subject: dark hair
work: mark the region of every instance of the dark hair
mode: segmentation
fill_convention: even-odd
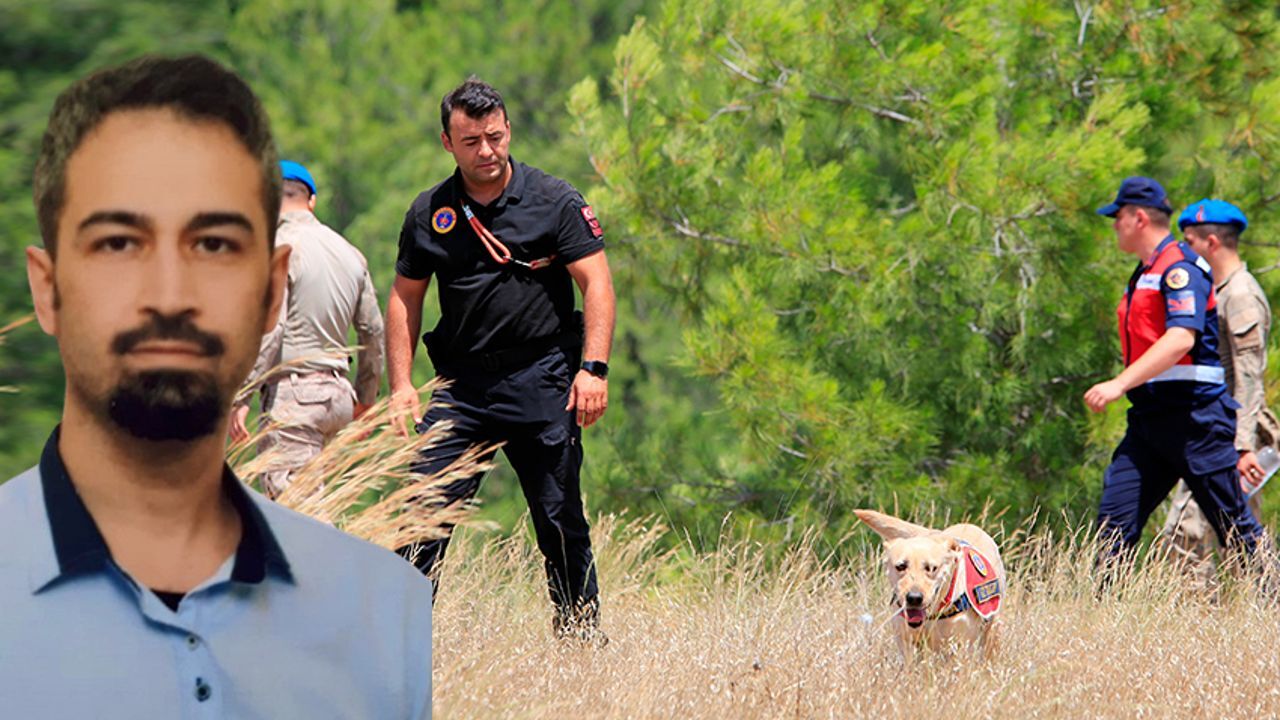
[[[34,172],[33,193],[42,239],[49,253],[56,256],[58,220],[65,202],[66,168],[69,159],[87,135],[114,111],[168,107],[187,120],[220,122],[232,129],[247,150],[258,160],[262,174],[262,202],[267,218],[268,245],[273,248],[281,193],[281,174],[267,116],[256,96],[240,77],[213,60],[197,54],[172,58],[146,56],[116,67],[104,69],[78,80],[60,94],[51,112]]]
[[[500,94],[490,85],[473,75],[453,90],[444,96],[441,103],[441,120],[443,129],[446,135],[450,134],[450,119],[454,109],[461,109],[469,117],[476,119],[482,118],[497,110],[502,110],[504,119],[507,117],[504,103]]]
[[[1189,231],[1195,231],[1197,237],[1206,239],[1211,235],[1215,235],[1224,247],[1233,250],[1238,250],[1240,231],[1239,226],[1233,224],[1201,223],[1187,226],[1183,229],[1184,236]]]
[[[1140,210],[1145,213],[1153,226],[1160,228],[1168,228],[1171,224],[1171,214],[1165,210],[1151,206],[1139,205],[1128,205],[1125,207],[1132,207],[1136,211]]]
[[[309,186],[300,181],[292,179],[284,179],[282,187],[282,196],[289,197],[308,199],[313,195]]]

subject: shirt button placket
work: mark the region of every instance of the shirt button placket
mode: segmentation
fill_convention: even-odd
[[[192,707],[193,717],[221,717],[224,703],[221,698],[214,695],[220,688],[214,686],[220,676],[211,660],[205,640],[199,633],[189,626],[177,639],[185,651],[180,650],[179,671],[186,677],[188,697]]]

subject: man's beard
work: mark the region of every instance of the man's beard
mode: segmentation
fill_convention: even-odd
[[[108,415],[115,424],[137,438],[152,441],[190,441],[213,434],[217,429],[226,411],[223,394],[213,376],[208,373],[172,370],[155,370],[128,374],[111,392],[107,405]]]
[[[155,441],[191,441],[214,433],[225,415],[228,396],[211,373],[185,370],[160,369],[127,373],[108,394],[106,412],[115,424],[137,438]],[[150,340],[177,340],[193,343],[204,357],[221,357],[226,349],[220,338],[197,328],[187,313],[169,316],[154,313],[144,325],[116,336],[112,343],[112,352],[123,356],[140,344]]]

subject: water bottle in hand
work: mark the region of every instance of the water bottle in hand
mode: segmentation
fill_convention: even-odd
[[[1257,451],[1256,454],[1259,464],[1263,470],[1263,477],[1254,485],[1249,490],[1247,494],[1247,498],[1253,498],[1280,467],[1280,455],[1275,448],[1268,446]]]

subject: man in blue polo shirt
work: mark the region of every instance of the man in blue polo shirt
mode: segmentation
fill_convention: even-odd
[[[1225,374],[1218,356],[1218,322],[1210,266],[1184,243],[1176,243],[1170,231],[1171,210],[1164,189],[1151,178],[1133,177],[1124,180],[1114,202],[1097,210],[1098,214],[1112,218],[1119,249],[1137,257],[1140,262],[1128,281],[1117,309],[1125,369],[1116,377],[1089,388],[1083,399],[1095,413],[1127,393],[1130,403],[1127,431],[1106,471],[1098,518],[1104,548],[1112,554],[1135,547],[1146,521],[1181,476],[1224,544],[1242,545],[1251,555],[1266,534],[1247,506],[1236,475],[1235,420],[1238,405],[1226,391]]]
[[[67,380],[63,414],[35,467],[0,487],[0,715],[16,718],[424,718],[430,716],[430,584],[393,554],[275,505],[245,488],[223,462],[228,409],[279,309],[290,253],[273,245],[282,182],[267,120],[256,98],[241,79],[207,58],[145,58],[83,78],[65,91],[55,103],[36,168],[34,193],[44,248],[27,249],[28,276],[40,326],[57,340]]]

